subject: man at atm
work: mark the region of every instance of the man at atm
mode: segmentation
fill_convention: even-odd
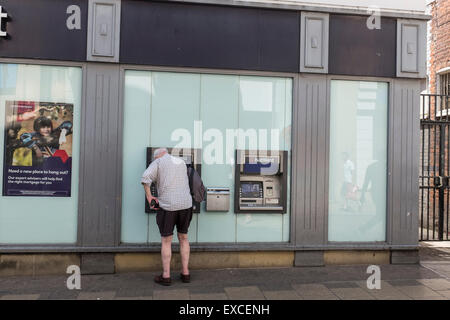
[[[159,284],[168,286],[171,285],[170,268],[171,254],[171,245],[173,237],[173,231],[176,224],[177,228],[177,233],[179,241],[182,266],[180,277],[183,282],[190,282],[190,276],[188,266],[189,261],[190,247],[187,234],[192,217],[192,198],[190,191],[186,165],[183,159],[170,155],[166,148],[161,148],[154,151],[154,160],[148,167],[143,174],[141,181],[145,190],[146,198],[152,209],[159,207],[156,216],[157,223],[161,236],[161,252],[163,271],[161,275],[155,276],[154,281]],[[157,198],[152,196],[150,187],[152,183],[156,184],[158,194]]]

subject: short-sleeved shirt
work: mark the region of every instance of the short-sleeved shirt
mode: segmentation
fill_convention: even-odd
[[[190,191],[186,165],[183,159],[167,154],[153,161],[145,171],[140,182],[150,185],[155,182],[158,193],[159,206],[166,211],[174,211],[187,209],[192,207],[192,198]]]
[[[344,164],[344,182],[348,183],[352,183],[353,179],[353,172],[355,168],[355,167],[352,161],[351,160],[347,160]]]

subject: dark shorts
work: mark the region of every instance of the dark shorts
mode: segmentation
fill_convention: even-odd
[[[192,208],[182,210],[174,211],[167,211],[160,208],[157,212],[156,216],[156,220],[161,236],[164,237],[173,235],[174,226],[176,225],[178,233],[187,233],[190,223],[192,219]]]

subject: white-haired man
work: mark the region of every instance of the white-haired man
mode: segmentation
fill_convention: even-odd
[[[161,253],[163,269],[163,273],[154,278],[155,282],[162,285],[171,285],[170,268],[170,264],[172,252],[171,248],[174,226],[177,225],[177,233],[179,241],[182,266],[180,277],[183,282],[190,282],[190,276],[188,266],[189,261],[190,247],[187,234],[192,217],[192,198],[190,191],[186,165],[183,159],[170,155],[166,148],[161,148],[154,151],[154,160],[144,172],[141,181],[145,190],[146,198],[152,209],[156,206],[151,204],[153,199],[159,206],[156,216],[157,223],[161,236]],[[158,198],[152,196],[150,189],[152,183],[156,184],[158,194]]]

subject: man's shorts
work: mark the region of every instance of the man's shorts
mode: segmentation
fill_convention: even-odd
[[[192,208],[185,209],[176,211],[167,211],[161,208],[157,212],[156,216],[156,220],[161,236],[165,237],[173,235],[174,226],[176,225],[178,233],[187,233],[192,217]]]

